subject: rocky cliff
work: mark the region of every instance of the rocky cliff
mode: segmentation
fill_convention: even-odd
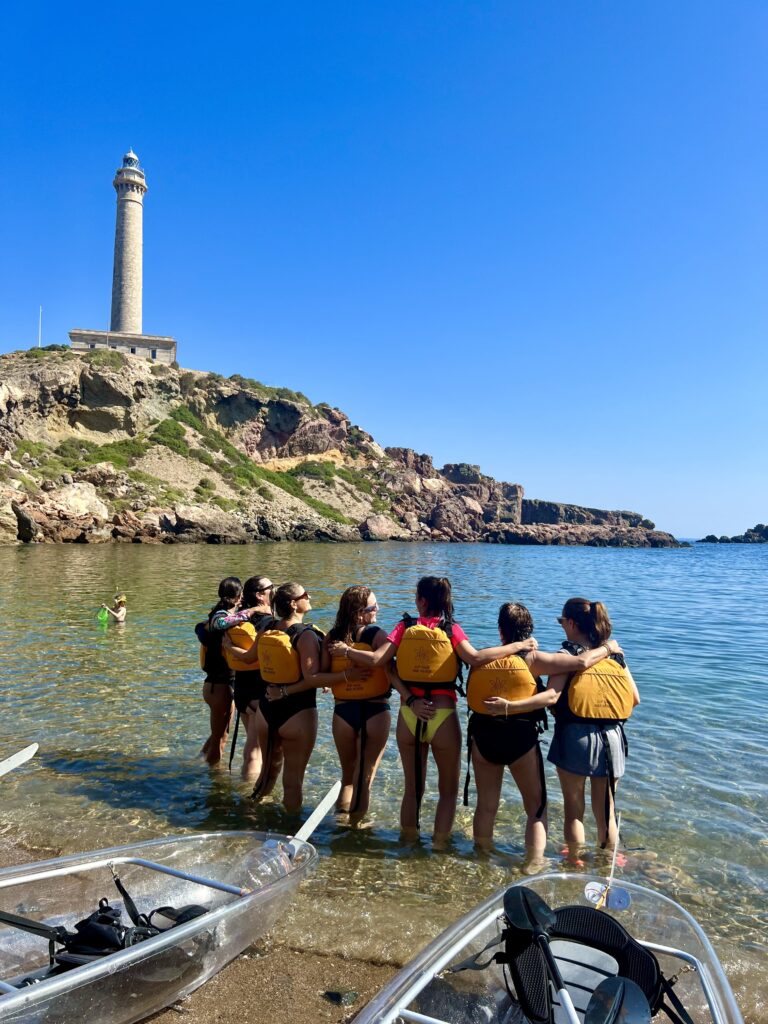
[[[101,349],[80,356],[61,345],[0,356],[0,542],[91,541],[244,543],[257,540],[420,540],[613,546],[674,546],[676,540],[636,513],[607,511],[524,499],[520,484],[499,482],[464,463],[435,468],[430,457],[405,448],[382,448],[340,410],[286,389],[267,387],[255,380],[170,368]]]

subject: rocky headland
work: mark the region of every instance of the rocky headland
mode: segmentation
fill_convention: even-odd
[[[79,355],[62,345],[0,355],[0,543],[34,542],[241,543],[263,540],[410,540],[641,547],[677,547],[676,540],[636,512],[602,510],[525,498],[521,484],[495,481],[470,464],[450,464],[436,469],[430,457],[406,448],[383,448],[340,410],[287,389],[269,387],[249,378],[171,368],[103,349]]]

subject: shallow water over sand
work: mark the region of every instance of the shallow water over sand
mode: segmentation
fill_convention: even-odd
[[[541,646],[553,650],[562,638],[555,620],[565,598],[579,593],[605,600],[644,699],[628,728],[630,759],[619,802],[629,856],[626,877],[656,885],[691,909],[714,940],[749,1020],[766,1019],[765,931],[768,867],[766,726],[768,707],[766,637],[768,626],[768,547],[702,546],[676,551],[397,545],[302,545],[247,547],[39,547],[0,550],[0,650],[5,679],[0,698],[0,757],[34,740],[42,746],[36,761],[2,780],[4,838],[69,852],[183,830],[254,827],[293,831],[278,805],[253,806],[249,787],[224,771],[209,771],[195,757],[206,732],[193,626],[213,603],[219,577],[267,572],[276,580],[297,579],[312,593],[316,624],[330,626],[339,590],[354,582],[366,582],[377,591],[382,625],[391,626],[411,606],[414,581],[425,571],[452,577],[458,618],[477,647],[496,641],[494,620],[501,600],[518,599],[530,606]],[[522,863],[522,824],[516,791],[508,784],[497,827],[498,853],[479,859],[471,844],[471,810],[460,808],[452,849],[434,854],[427,840],[416,846],[401,843],[397,827],[401,774],[393,737],[376,784],[373,828],[353,834],[328,819],[314,839],[324,856],[317,875],[294,906],[289,927],[297,945],[399,962],[462,912],[518,872]],[[320,738],[308,772],[307,807],[315,802],[336,777],[335,751],[330,737],[331,697],[322,696]],[[100,627],[95,612],[118,588],[129,594],[129,619],[124,627]],[[556,777],[551,774],[551,856],[559,861],[561,819]],[[432,769],[422,819],[430,821],[435,777]],[[587,868],[602,870],[602,854],[588,859]]]

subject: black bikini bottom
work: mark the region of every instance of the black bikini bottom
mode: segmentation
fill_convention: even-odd
[[[279,730],[294,715],[303,710],[317,708],[317,692],[315,688],[298,694],[270,701],[264,695],[259,702],[259,707],[271,730]]]
[[[256,706],[265,695],[266,685],[262,680],[259,670],[244,672],[237,672],[235,677],[234,690],[234,700],[237,710],[242,714],[250,710],[254,710]]]
[[[366,700],[346,700],[335,703],[334,714],[338,716],[357,732],[361,730],[363,724],[380,713],[391,710],[389,702]]]
[[[486,761],[498,765],[510,765],[526,754],[537,745],[539,733],[535,722],[518,716],[497,716],[473,713],[469,719],[468,735]]]

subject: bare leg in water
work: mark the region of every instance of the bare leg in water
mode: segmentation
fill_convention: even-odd
[[[216,684],[206,681],[203,685],[203,698],[210,710],[210,734],[203,746],[201,753],[209,765],[218,764],[223,758],[232,714],[233,704],[232,688],[224,683]]]

